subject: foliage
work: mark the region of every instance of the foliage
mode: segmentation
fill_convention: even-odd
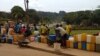
[[[95,25],[100,26],[100,9],[97,9],[93,11],[89,10],[83,11],[72,12],[66,13],[66,14],[63,18],[64,21],[68,23],[74,24],[74,25],[87,26],[94,26]]]
[[[11,12],[12,18],[16,19],[19,20],[17,19],[22,19],[25,15],[24,16],[25,13],[23,9],[19,6],[14,6],[11,10]]]
[[[39,15],[38,17],[37,11],[36,11],[33,9],[29,9],[28,11],[29,19],[30,17],[29,22],[32,23],[38,23],[40,20]]]

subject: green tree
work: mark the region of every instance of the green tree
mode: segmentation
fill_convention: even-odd
[[[13,18],[17,20],[17,21],[21,19],[22,21],[22,19],[25,15],[24,16],[25,13],[23,9],[19,6],[14,6],[11,10],[12,19]]]
[[[40,19],[37,13],[34,9],[29,9],[28,12],[29,18],[29,22],[32,23],[37,23],[41,20]]]

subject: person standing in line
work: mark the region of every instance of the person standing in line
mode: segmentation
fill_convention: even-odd
[[[57,43],[61,43],[61,36],[59,28],[58,30],[59,25],[57,23],[55,30],[56,37],[56,41]]]
[[[59,27],[57,28],[60,32],[61,36],[61,46],[64,48],[66,48],[66,39],[67,41],[69,37],[68,36],[68,35],[66,31],[62,26],[63,25],[59,25]]]
[[[66,25],[66,30],[69,36],[70,36],[72,30],[72,26],[69,24]]]

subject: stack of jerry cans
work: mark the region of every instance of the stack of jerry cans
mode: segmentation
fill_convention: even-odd
[[[82,33],[81,37],[82,49],[82,50],[86,50],[86,43],[87,35],[86,37],[87,34],[86,33]]]
[[[81,34],[79,34],[77,35],[78,43],[78,49],[82,49],[81,37]]]
[[[76,48],[86,50],[86,40],[87,36],[86,35],[88,34],[85,33],[81,33],[83,34],[74,35],[74,48]]]
[[[87,35],[87,50],[90,51],[95,51],[95,49],[96,37],[92,35]]]
[[[96,36],[96,52],[100,52],[100,36]]]
[[[74,43],[73,44],[74,48],[76,48],[77,50],[78,46],[78,35],[74,35]]]

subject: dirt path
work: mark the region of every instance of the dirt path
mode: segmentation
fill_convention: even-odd
[[[60,55],[50,53],[37,50],[25,48],[19,48],[18,46],[9,44],[0,44],[0,56],[62,56]]]

